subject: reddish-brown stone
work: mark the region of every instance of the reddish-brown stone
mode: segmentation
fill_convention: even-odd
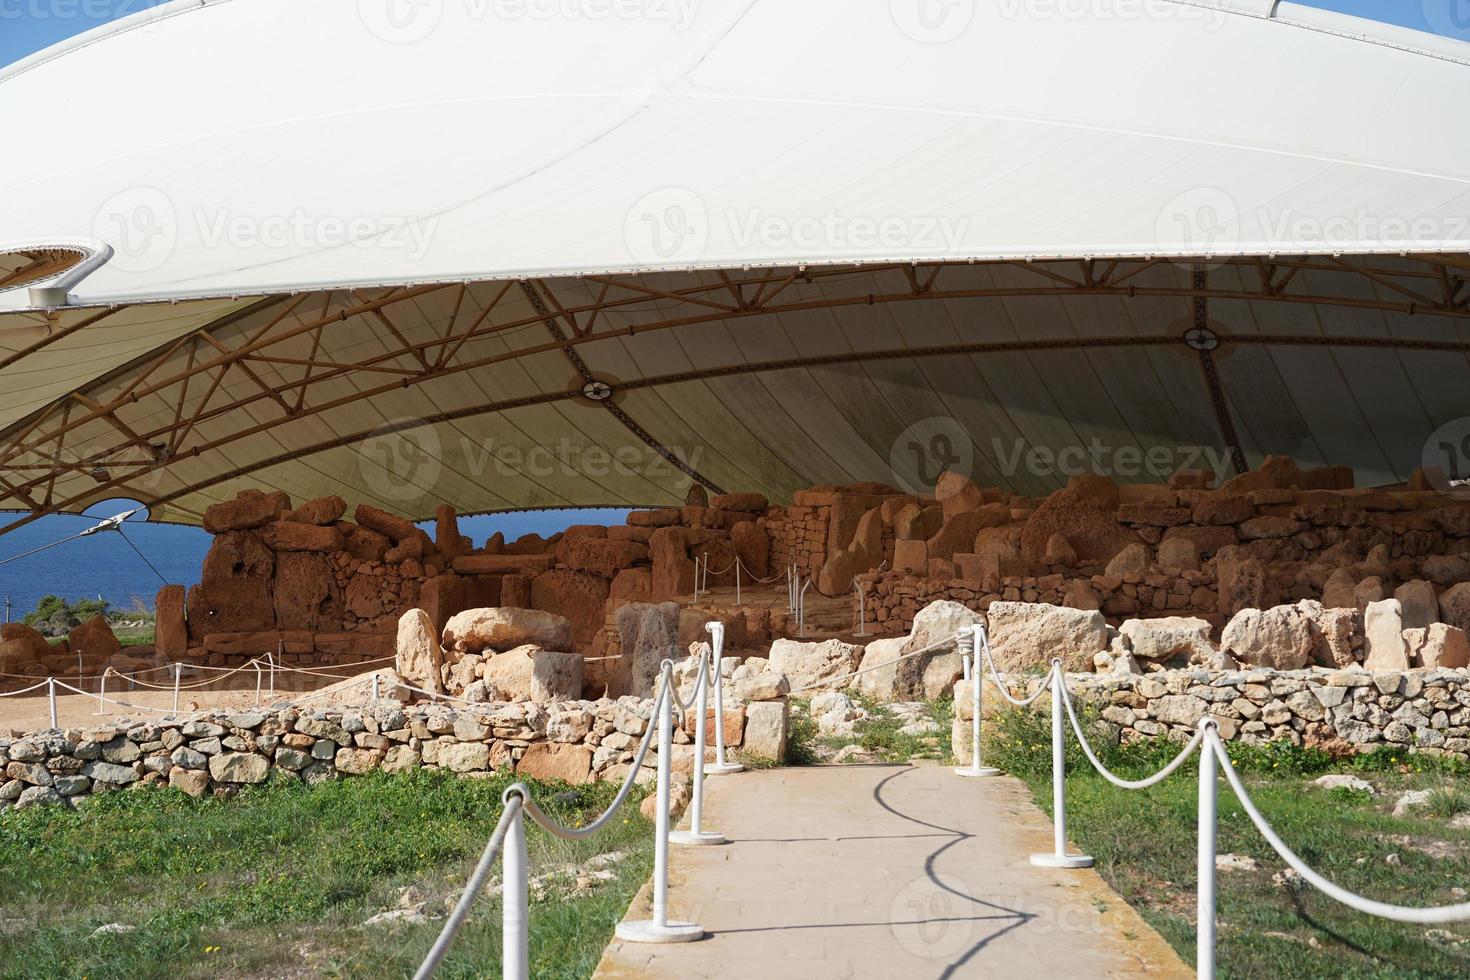
[[[346,552],[359,561],[382,561],[392,546],[392,542],[384,535],[365,527],[348,523],[342,523],[337,527],[344,532]]]
[[[410,521],[363,503],[357,507],[354,513],[357,524],[382,534],[396,543],[415,537],[420,530]]]
[[[648,546],[629,541],[613,541],[606,538],[583,534],[564,537],[557,547],[557,558],[560,563],[572,569],[610,578],[620,571],[648,558],[649,551]]]
[[[335,524],[341,520],[346,510],[345,500],[337,496],[329,496],[306,502],[285,514],[283,520],[312,525],[326,526]]]
[[[170,662],[180,660],[187,655],[188,637],[185,610],[185,588],[181,585],[164,585],[158,593],[155,602],[155,651]]]
[[[710,498],[710,506],[717,510],[742,512],[753,514],[762,514],[769,508],[769,502],[765,496],[757,493],[738,493],[716,494]]]
[[[507,574],[501,578],[501,593],[499,605],[507,607],[520,608],[532,608],[532,577],[524,574]]]
[[[652,576],[651,585],[653,599],[664,599],[693,593],[695,582],[695,561],[688,555],[686,530],[675,527],[666,527],[655,531],[650,540],[650,556],[652,560]]]
[[[232,500],[213,505],[204,511],[203,528],[211,534],[216,534],[258,528],[278,519],[289,505],[289,501],[282,493],[244,495]]]
[[[341,590],[326,558],[321,555],[307,552],[292,552],[278,555],[274,595],[277,628],[285,630],[341,630],[343,623],[343,599]]]
[[[610,591],[610,582],[605,578],[565,569],[555,569],[534,578],[531,589],[531,607],[561,615],[572,623],[575,643],[582,649],[592,643],[594,635],[604,624],[604,606]]]
[[[262,530],[262,537],[267,546],[277,552],[302,552],[331,553],[344,550],[345,540],[340,530],[333,526],[325,526],[282,520],[266,525]]]
[[[765,529],[753,522],[745,522],[736,525],[731,532],[731,539],[736,554],[743,564],[746,575],[766,579],[770,574],[769,552],[770,543]]]

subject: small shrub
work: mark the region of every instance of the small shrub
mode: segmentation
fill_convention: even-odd
[[[1470,792],[1455,788],[1444,787],[1431,790],[1430,796],[1426,804],[1426,812],[1435,817],[1449,819],[1464,813],[1470,812]]]

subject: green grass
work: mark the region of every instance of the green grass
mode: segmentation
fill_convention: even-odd
[[[1258,805],[1281,837],[1312,867],[1349,890],[1378,900],[1415,907],[1465,902],[1470,884],[1470,832],[1449,828],[1447,816],[1465,802],[1463,760],[1440,760],[1385,751],[1348,760],[1278,742],[1263,746],[1230,745],[1230,754]],[[1218,852],[1254,857],[1258,870],[1218,872],[1218,964],[1221,977],[1366,978],[1456,978],[1470,975],[1470,923],[1437,928],[1393,923],[1347,909],[1305,884],[1283,886],[1272,881],[1285,866],[1257,832],[1223,780],[1219,785]],[[1070,836],[1079,848],[1096,857],[1099,871],[1191,964],[1194,960],[1197,767],[1191,764],[1155,788],[1129,793],[1093,774],[1069,734],[1067,804]],[[1027,781],[1039,805],[1051,809],[1049,717],[1028,712],[1007,712],[988,725],[987,761]],[[1155,772],[1180,746],[1152,741],[1119,747],[1098,733],[1093,743],[1105,765],[1133,779]],[[1309,784],[1318,774],[1349,771],[1368,779],[1380,792],[1325,791]],[[1411,789],[1436,789],[1441,802],[1401,819],[1390,815],[1396,796]]]
[[[499,816],[501,793],[513,779],[463,780],[428,771],[398,776],[379,774],[309,787],[285,782],[246,790],[231,800],[195,800],[167,788],[100,795],[76,812],[47,807],[0,813],[0,971],[6,977],[177,978],[231,976],[405,977],[413,972],[442,925],[442,914],[457,897]],[[574,897],[570,884],[552,886],[531,908],[532,973],[539,977],[589,977],[611,932],[651,869],[652,838],[634,795],[615,824],[589,841],[563,842],[532,827],[528,832],[532,875],[616,850],[627,856],[611,865],[615,878]],[[443,977],[499,976],[499,901],[483,897],[439,975]],[[617,787],[538,788],[537,801],[565,823],[578,823],[603,811]],[[426,925],[358,928],[371,915],[394,907],[409,886],[420,894],[434,920]],[[88,938],[97,927],[117,921],[135,928],[125,934]]]
[[[915,759],[947,759],[951,753],[951,722],[953,715],[953,698],[945,698],[927,705],[927,717],[937,723],[938,731],[922,734],[903,733],[906,722],[894,713],[890,706],[861,696],[849,690],[848,694],[854,703],[868,712],[868,719],[857,722],[853,736],[827,736],[820,733],[811,717],[808,701],[793,701],[788,740],[786,765],[820,765],[837,750],[849,745],[858,745],[882,762],[899,763]]]

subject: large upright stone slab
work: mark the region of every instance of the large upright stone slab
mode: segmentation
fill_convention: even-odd
[[[1409,668],[1408,649],[1403,635],[1402,606],[1398,599],[1386,599],[1367,604],[1364,614],[1364,630],[1366,641],[1366,655],[1364,666],[1371,671],[1401,671]]]
[[[853,682],[847,675],[857,669],[862,652],[861,647],[834,639],[820,642],[805,642],[787,639],[778,639],[772,644],[769,657],[771,668],[788,676],[792,692],[803,692],[808,695],[824,690],[842,690]]]

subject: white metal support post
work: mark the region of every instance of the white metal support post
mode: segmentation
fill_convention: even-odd
[[[1207,717],[1202,723],[1207,735],[1201,742],[1199,766],[1198,809],[1197,900],[1197,976],[1202,980],[1213,980],[1215,973],[1216,914],[1217,776],[1216,748],[1209,732],[1217,723]]]
[[[1066,846],[1065,783],[1065,761],[1063,723],[1064,706],[1062,686],[1065,682],[1060,659],[1054,659],[1049,680],[1052,686],[1053,809],[1054,829],[1054,852],[1046,854],[1033,854],[1030,859],[1033,865],[1052,868],[1077,869],[1093,867],[1094,860],[1091,856],[1067,854]]]
[[[712,652],[707,651],[700,654],[704,677],[697,690],[695,708],[696,715],[695,748],[693,781],[690,808],[690,829],[670,831],[669,840],[674,844],[701,846],[727,844],[727,840],[722,833],[702,830],[702,821],[706,760],[711,661],[713,657]]]
[[[971,653],[967,663],[967,672],[971,685],[972,721],[971,725],[972,747],[972,760],[970,765],[956,767],[954,771],[957,775],[965,777],[986,777],[999,775],[1001,770],[982,765],[981,748],[981,716],[983,708],[983,686],[984,682],[983,653],[985,641],[984,626],[976,624],[971,631]]]
[[[525,825],[524,806],[516,814],[508,827],[503,847],[502,868],[504,886],[502,896],[502,974],[505,980],[530,980],[529,961],[529,865]],[[508,802],[509,790],[502,801]]]
[[[723,623],[709,622],[706,627],[712,638],[711,682],[714,689],[714,706],[716,745],[715,762],[705,767],[706,774],[727,774],[743,771],[743,765],[727,760],[724,731],[723,702],[723,673],[722,669],[724,634],[725,628]]]
[[[704,937],[704,928],[689,922],[670,922],[668,918],[668,869],[672,736],[673,691],[672,664],[666,660],[662,674],[663,695],[656,705],[657,717],[651,721],[659,725],[658,735],[657,796],[655,854],[653,884],[652,919],[622,922],[616,928],[616,938],[627,942],[662,943],[688,942]]]

